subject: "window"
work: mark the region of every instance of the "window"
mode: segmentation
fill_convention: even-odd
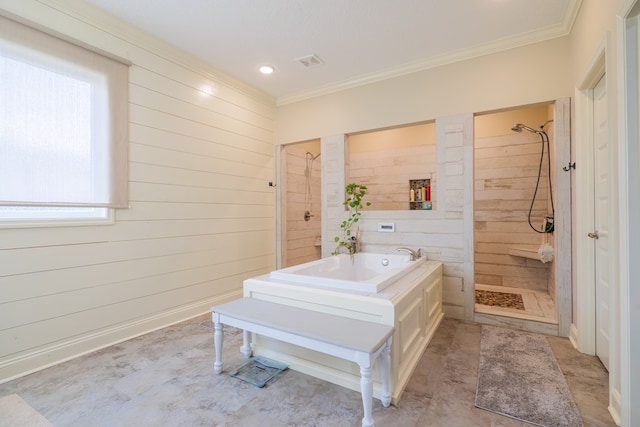
[[[0,221],[24,221],[93,219],[106,217],[110,208],[122,208],[128,206],[127,145],[127,91],[128,68],[126,64],[6,18],[0,16]]]

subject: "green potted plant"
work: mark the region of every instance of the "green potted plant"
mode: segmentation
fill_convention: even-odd
[[[358,222],[361,214],[360,209],[363,209],[363,199],[366,194],[367,186],[351,183],[345,186],[346,199],[342,204],[347,207],[349,211],[349,216],[341,223],[340,227],[342,232],[340,236],[335,236],[334,241],[338,244],[331,255],[337,255],[345,251],[353,256],[357,250],[357,231],[353,234],[352,229],[353,225]],[[366,202],[365,206],[370,206],[371,202]]]

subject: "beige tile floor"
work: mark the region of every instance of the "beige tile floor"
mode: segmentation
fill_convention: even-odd
[[[213,375],[213,356],[212,333],[209,316],[203,316],[110,347],[94,353],[0,385],[0,397],[16,393],[57,427],[74,426],[250,426],[360,426],[362,414],[360,393],[290,370],[285,371],[276,381],[260,389],[225,375]],[[398,405],[384,409],[378,400],[374,401],[374,417],[377,426],[465,426],[531,426],[522,422],[474,408],[480,345],[481,324],[445,319],[424,354]],[[586,426],[615,426],[607,411],[607,373],[596,358],[576,352],[565,338],[547,337],[563,371]],[[225,368],[239,366],[243,360],[239,350],[241,338],[239,331],[226,329]]]

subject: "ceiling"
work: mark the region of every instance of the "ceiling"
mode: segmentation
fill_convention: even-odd
[[[202,59],[217,68],[266,92],[284,103],[485,54],[566,35],[570,30],[582,0],[278,0],[85,0],[120,18]],[[306,68],[297,59],[315,54],[324,64]],[[262,75],[256,69],[263,64],[271,64],[276,70],[272,75]]]

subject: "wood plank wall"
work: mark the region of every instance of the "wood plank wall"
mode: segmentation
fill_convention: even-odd
[[[350,164],[348,172],[350,182],[354,182],[366,185],[368,189],[366,200],[373,204],[369,208],[365,207],[364,210],[409,210],[410,191],[409,180],[414,179],[432,179],[432,190],[431,199],[435,207],[437,198],[436,171],[436,145],[432,144],[419,146],[394,148],[385,150],[350,152]]]
[[[362,209],[366,210],[409,210],[410,195],[409,180],[416,179],[431,179],[431,200],[435,208],[437,198],[436,171],[436,122],[424,122],[410,125],[359,133],[348,136],[348,165],[346,173],[347,181],[367,185],[367,200],[373,205]]]
[[[17,228],[0,230],[0,382],[95,349],[207,312],[212,305],[240,296],[244,279],[275,269],[275,193],[267,184],[275,178],[274,153],[275,104],[272,98],[226,76],[187,55],[87,5],[72,1],[24,0],[18,2],[2,1],[0,8],[131,61],[129,92],[130,208],[116,211],[115,224],[78,227]]]

